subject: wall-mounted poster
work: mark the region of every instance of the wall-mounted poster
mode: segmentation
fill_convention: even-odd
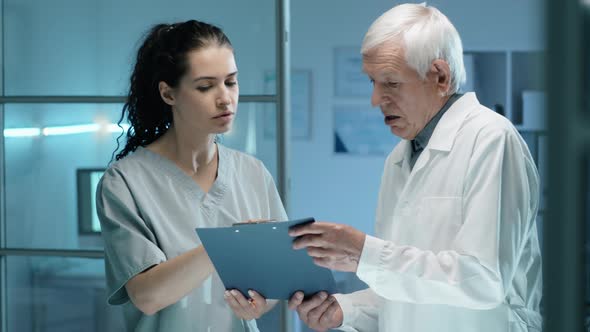
[[[372,85],[367,75],[362,72],[362,58],[359,47],[339,47],[334,49],[334,67],[335,65],[334,80],[335,96],[342,97],[359,97],[370,98],[372,91]]]
[[[291,139],[310,139],[311,135],[311,104],[312,102],[311,71],[307,70],[292,70],[291,76]],[[272,107],[268,107],[265,113],[264,138],[276,139],[276,126],[277,108],[273,104]],[[274,71],[266,71],[264,78],[264,91],[270,94],[274,94],[276,90],[276,75]]]
[[[384,124],[383,116],[380,110],[364,106],[339,105],[334,107],[334,152],[339,153],[361,155],[388,155],[400,139],[392,134],[389,127]]]

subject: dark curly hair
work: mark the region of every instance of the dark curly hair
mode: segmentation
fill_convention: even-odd
[[[171,24],[158,24],[150,29],[138,51],[135,67],[131,75],[129,92],[118,123],[119,127],[122,128],[121,124],[126,114],[130,126],[126,136],[126,146],[115,156],[116,160],[120,160],[141,146],[149,145],[165,133],[172,123],[172,116],[171,107],[162,100],[159,90],[159,82],[164,81],[171,87],[177,87],[181,77],[188,71],[187,54],[191,51],[197,50],[210,45],[225,46],[233,49],[230,41],[220,28],[210,24],[194,20]],[[123,132],[117,139],[117,147],[113,153],[113,156],[120,149],[119,140],[124,134]]]

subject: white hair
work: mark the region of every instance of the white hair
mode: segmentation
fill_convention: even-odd
[[[457,31],[448,18],[435,8],[422,3],[423,4],[402,4],[394,7],[383,14],[373,22],[365,36],[362,44],[361,53],[365,54],[371,49],[389,41],[403,40],[406,63],[417,72],[424,80],[434,59],[441,59],[447,62],[450,68],[451,76],[451,83],[450,94],[457,92],[466,79],[466,75],[463,60],[463,51],[461,39]]]

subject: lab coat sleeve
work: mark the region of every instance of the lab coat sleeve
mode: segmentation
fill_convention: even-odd
[[[505,291],[511,282],[526,239],[534,230],[534,222],[538,201],[538,176],[530,155],[520,136],[511,128],[483,128],[477,136],[465,176],[460,227],[456,236],[448,249],[435,252],[382,240],[368,235],[361,256],[357,274],[375,293],[388,300],[415,303],[452,305],[474,309],[492,309],[505,300]]]
[[[370,289],[365,289],[363,290],[348,294],[334,294],[333,296],[335,297],[343,312],[343,322],[341,326],[336,329],[347,332],[378,331],[378,309],[382,300]]]
[[[254,319],[250,320],[242,320],[244,327],[244,331],[247,332],[260,332],[259,328],[258,330],[257,321]]]

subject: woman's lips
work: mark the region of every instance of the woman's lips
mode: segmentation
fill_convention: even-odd
[[[214,119],[216,119],[228,117],[233,115],[233,113],[231,112],[225,112],[219,115],[214,117]]]

